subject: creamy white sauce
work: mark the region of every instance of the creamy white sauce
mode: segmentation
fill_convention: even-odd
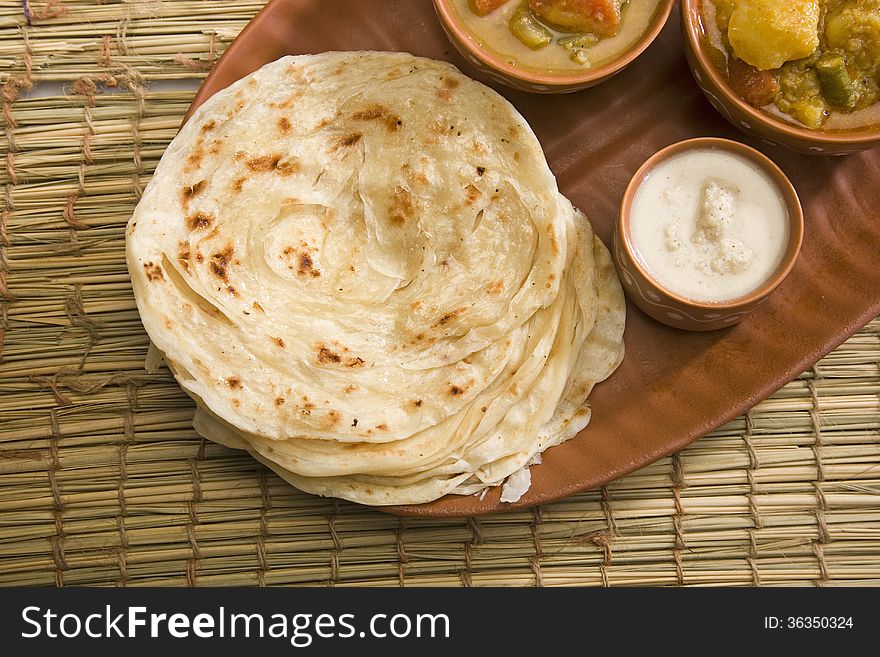
[[[662,286],[677,295],[703,302],[723,302],[746,295],[761,286],[777,269],[785,252],[788,238],[788,216],[786,203],[775,183],[760,167],[744,157],[717,149],[702,149],[681,153],[666,159],[654,167],[635,192],[630,215],[631,240],[643,268]]]

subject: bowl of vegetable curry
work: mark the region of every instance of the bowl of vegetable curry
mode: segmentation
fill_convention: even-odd
[[[880,0],[682,0],[682,16],[686,52],[693,75],[710,102],[735,126],[772,144],[780,144],[798,152],[813,154],[842,154],[864,150],[880,143]]]
[[[557,93],[577,91],[600,83],[621,70],[642,53],[657,36],[666,22],[674,4],[673,0],[433,0],[441,23],[453,44],[468,61],[492,78],[514,88],[538,93]]]

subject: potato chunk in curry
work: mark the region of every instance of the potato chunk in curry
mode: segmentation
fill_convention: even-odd
[[[728,27],[728,37],[734,53],[745,62],[761,70],[779,69],[785,62],[808,57],[819,45],[818,27],[820,16],[820,6],[818,0],[739,0],[732,11]]]

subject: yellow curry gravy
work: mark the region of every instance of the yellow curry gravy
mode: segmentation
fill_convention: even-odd
[[[511,17],[521,4],[519,0],[509,0],[493,11],[482,17],[475,14],[469,6],[469,0],[454,0],[454,7],[463,23],[480,47],[493,53],[503,59],[510,65],[526,70],[563,74],[568,74],[609,63],[635,44],[648,29],[662,0],[630,0],[622,6],[619,28],[615,35],[601,38],[594,44],[584,49],[586,56],[584,64],[573,60],[570,52],[561,46],[558,41],[572,35],[543,24],[553,36],[553,42],[537,50],[531,50],[515,37],[508,26]]]

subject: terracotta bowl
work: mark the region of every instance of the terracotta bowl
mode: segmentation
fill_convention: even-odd
[[[765,155],[741,143],[719,138],[697,138],[676,143],[657,152],[646,161],[633,176],[624,194],[614,235],[613,254],[626,295],[643,311],[658,321],[676,328],[697,331],[715,330],[734,325],[756,309],[784,279],[795,264],[800,248],[804,229],[802,208],[795,189],[782,171]],[[787,205],[789,224],[787,248],[777,269],[763,284],[748,295],[724,302],[700,302],[677,295],[659,284],[642,265],[633,246],[630,231],[630,213],[635,193],[648,175],[661,161],[687,150],[722,149],[746,158],[758,165],[778,187]]]
[[[704,48],[706,29],[702,21],[700,7],[704,0],[681,0],[682,31],[685,53],[694,78],[711,104],[732,124],[746,133],[762,139],[769,145],[786,147],[796,152],[807,154],[839,155],[862,151],[880,144],[880,125],[860,129],[841,131],[825,131],[811,130],[777,119],[745,102],[728,84],[709,58]]]
[[[462,22],[452,0],[434,0],[435,9],[444,30],[455,47],[465,59],[488,77],[510,87],[528,92],[547,93],[568,93],[594,86],[610,78],[635,60],[655,39],[667,21],[674,4],[674,0],[661,0],[648,29],[637,42],[612,61],[604,65],[569,74],[556,74],[525,70],[509,65],[505,58],[484,48]]]

